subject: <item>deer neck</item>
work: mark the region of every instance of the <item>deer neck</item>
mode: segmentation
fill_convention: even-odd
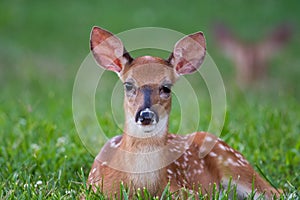
[[[122,155],[121,159],[123,159],[125,164],[129,167],[131,173],[126,175],[131,182],[135,188],[147,187],[148,190],[155,194],[160,191],[160,184],[163,182],[167,183],[165,171],[162,168],[164,163],[164,159],[162,153],[161,153],[167,142],[168,128],[168,118],[164,119],[161,119],[157,127],[150,132],[147,132],[147,128],[138,126],[134,123],[127,119],[125,121],[124,131],[121,144],[120,149],[127,153]]]

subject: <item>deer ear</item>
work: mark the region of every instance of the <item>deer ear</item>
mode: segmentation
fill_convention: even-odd
[[[120,39],[115,36],[111,33],[105,30],[98,27],[93,27],[90,38],[90,47],[95,59],[97,63],[97,64],[106,69],[109,70],[113,71],[117,73],[120,73],[127,63],[131,62],[133,60],[132,59],[129,54],[125,49]]]
[[[288,43],[291,38],[293,34],[293,26],[287,22],[284,23],[279,25],[272,31],[266,37],[259,45],[259,47],[260,51],[264,53],[264,55],[268,56],[272,56],[272,54],[276,53],[287,43]]]
[[[202,32],[199,32],[192,34],[185,37],[180,40],[176,43],[173,51],[168,60],[174,68],[177,73],[177,74],[181,75],[188,74],[195,72],[200,66],[203,62],[206,52],[206,47],[205,40],[204,36]]]

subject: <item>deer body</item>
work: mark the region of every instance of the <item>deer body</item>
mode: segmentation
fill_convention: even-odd
[[[98,64],[107,69],[117,73],[124,85],[125,94],[124,100],[125,122],[123,136],[117,136],[108,141],[97,156],[91,169],[87,184],[92,186],[95,191],[99,189],[109,196],[119,193],[121,181],[134,193],[138,188],[145,188],[153,195],[161,195],[166,185],[170,182],[170,190],[174,192],[183,187],[197,192],[200,186],[203,193],[212,193],[213,183],[227,187],[230,179],[237,185],[237,191],[240,198],[244,197],[252,191],[252,182],[258,194],[266,193],[267,197],[271,198],[272,194],[279,193],[257,174],[241,154],[231,148],[215,136],[204,132],[196,132],[185,136],[168,133],[168,123],[171,106],[171,87],[181,75],[192,73],[197,70],[203,61],[206,50],[205,39],[201,32],[190,35],[177,42],[173,52],[168,60],[149,56],[145,56],[134,59],[127,53],[121,41],[109,32],[94,26],[91,35],[91,49]]]
[[[224,51],[226,55],[233,63],[236,69],[236,78],[238,82],[242,85],[247,85],[263,79],[267,76],[267,70],[270,59],[279,51],[283,48],[284,45],[288,42],[291,37],[292,33],[292,28],[289,24],[285,23],[280,25],[268,34],[260,41],[253,42],[249,42],[242,40],[232,33],[229,28],[222,24],[216,24],[214,31],[216,40],[220,48]]]

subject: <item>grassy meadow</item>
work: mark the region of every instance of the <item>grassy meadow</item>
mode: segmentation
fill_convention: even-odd
[[[300,199],[300,76],[300,32],[300,4],[297,0],[287,1],[242,1],[234,0],[229,2],[212,0],[182,2],[178,0],[155,1],[118,1],[114,0],[108,1],[97,0],[87,1],[17,1],[1,0],[0,5],[0,199],[78,199],[81,194],[86,194],[87,199],[106,199],[99,193],[94,195],[84,184],[95,156],[88,151],[89,147],[83,145],[74,124],[72,110],[72,90],[77,71],[89,52],[89,36],[91,28],[96,25],[116,33],[139,27],[163,27],[187,34],[202,30],[206,36],[208,52],[218,67],[225,83],[227,107],[225,123],[220,137],[233,147],[243,153],[257,171],[265,175],[273,185],[284,190],[283,199]],[[214,42],[211,29],[212,25],[216,21],[224,21],[242,38],[251,41],[260,40],[265,33],[278,23],[289,21],[294,27],[293,37],[288,45],[271,60],[268,77],[264,82],[249,88],[241,89],[236,85],[234,69],[231,62],[225,58]],[[121,133],[109,109],[101,111],[105,108],[110,108],[110,97],[112,86],[108,84],[107,89],[97,93],[97,116],[100,124],[111,137]],[[210,119],[210,106],[209,95],[205,89],[204,80],[191,80],[200,86],[196,89],[204,93],[199,93],[201,116],[198,130],[206,130]],[[175,131],[180,115],[178,105],[175,100],[170,125],[171,131]],[[108,72],[106,78],[114,84],[118,77]],[[169,199],[167,191],[161,199]],[[157,51],[157,56],[166,54]],[[227,199],[226,192],[222,199]],[[138,51],[133,55],[139,55]]]

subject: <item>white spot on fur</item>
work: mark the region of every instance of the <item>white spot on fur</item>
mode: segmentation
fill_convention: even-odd
[[[243,162],[241,161],[243,160],[238,160],[237,163],[241,166],[245,166],[247,165]]]
[[[190,170],[187,174],[188,177],[191,177],[191,173]]]
[[[184,145],[184,149],[187,150],[188,150],[190,146],[188,145],[190,144],[186,143]]]
[[[183,157],[185,162],[188,162],[189,160],[189,159],[185,153]]]
[[[235,151],[235,156],[240,159],[243,159],[243,157],[240,153],[236,152]]]
[[[173,162],[176,164],[174,165],[180,166],[180,164],[177,160]]]
[[[173,171],[171,169],[167,169],[167,171],[169,174],[173,174]]]
[[[209,136],[206,136],[205,139],[208,143],[209,142],[213,141],[213,138]]]
[[[218,158],[219,161],[222,161],[223,160],[223,156],[221,155],[219,155]]]
[[[220,149],[223,149],[221,150],[226,151],[226,147],[221,143],[218,144],[218,145]]]
[[[231,148],[228,150],[233,153],[235,153],[235,150]]]
[[[216,153],[211,151],[209,154],[209,156],[213,157],[217,157],[217,154]]]
[[[175,152],[175,149],[170,148],[169,151],[171,152]]]
[[[115,137],[110,140],[110,147],[115,148],[119,147],[121,143],[121,139],[120,141],[116,141],[117,137],[118,138],[120,137],[118,136]]]
[[[228,164],[232,165],[233,166],[240,166],[240,164],[239,163],[232,160],[232,158],[228,158],[227,160]]]
[[[200,149],[200,154],[202,155],[208,150],[203,146],[201,146]]]
[[[205,162],[202,158],[200,162],[202,164],[200,165],[205,165]]]
[[[182,153],[182,151],[177,149],[173,149],[176,151],[174,152],[181,153]]]

